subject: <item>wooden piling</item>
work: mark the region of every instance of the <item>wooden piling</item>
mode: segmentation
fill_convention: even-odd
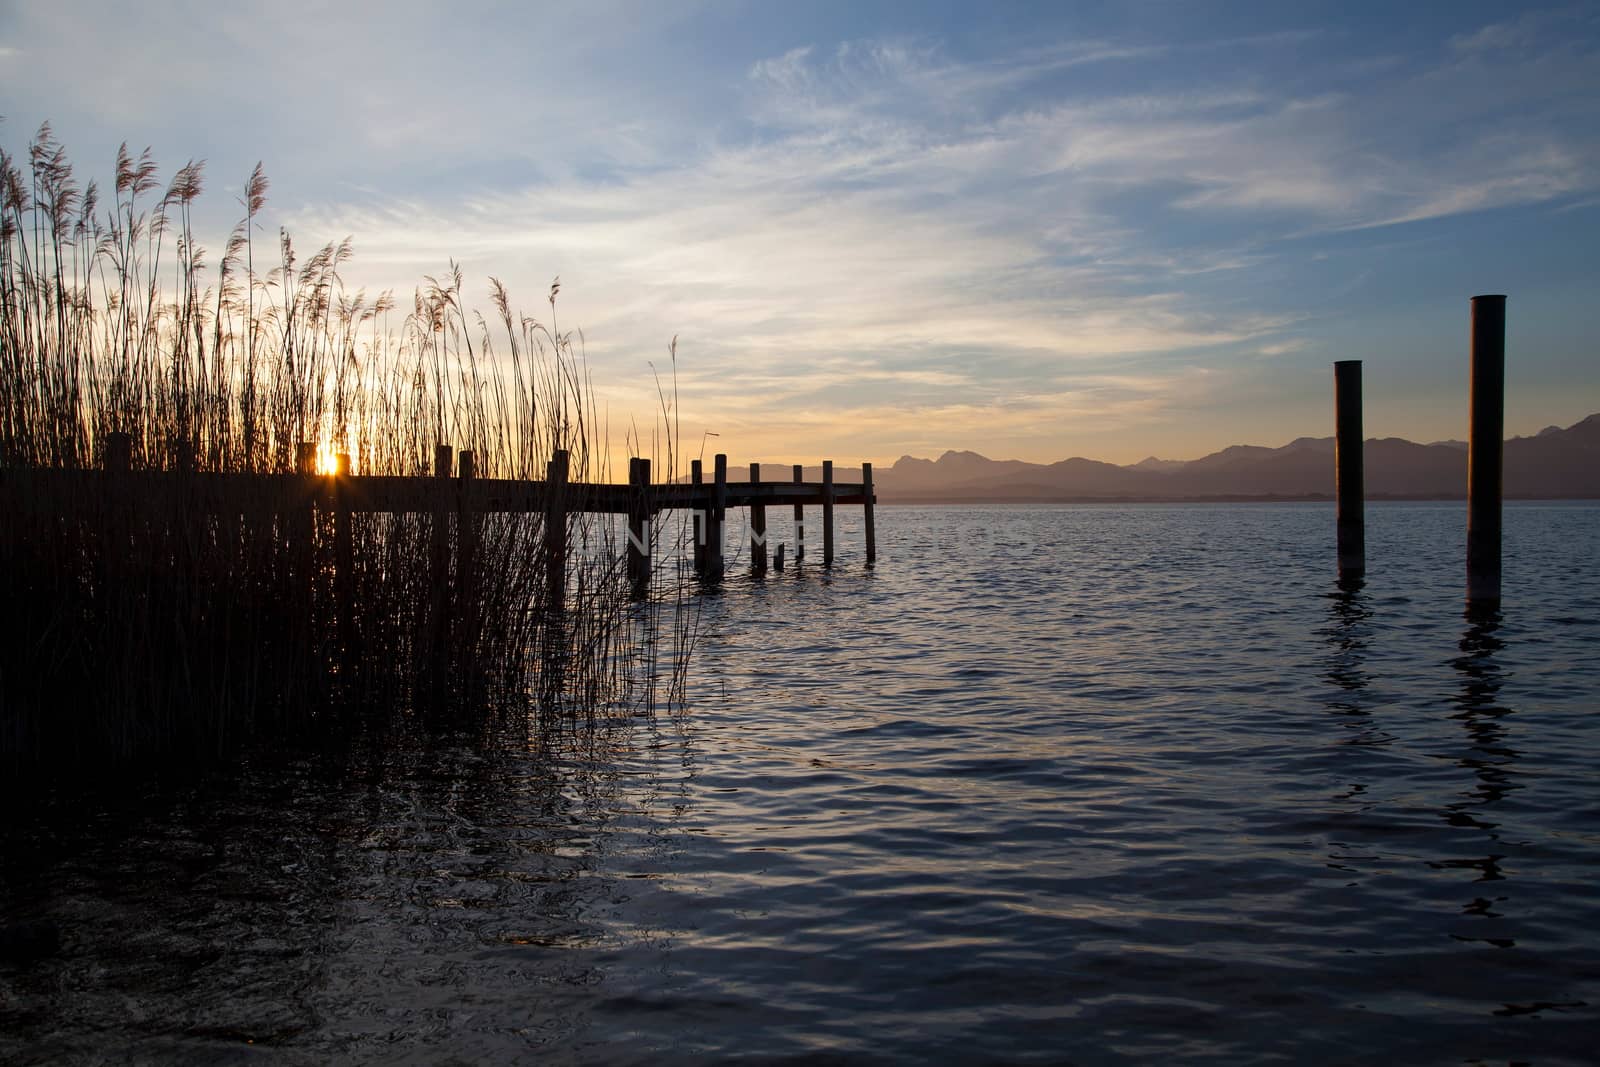
[[[1337,558],[1340,581],[1353,581],[1363,577],[1365,568],[1363,397],[1362,380],[1362,363],[1359,359],[1334,362],[1336,443],[1335,455],[1337,510]]]
[[[1500,602],[1501,592],[1505,326],[1505,295],[1481,295],[1471,298],[1471,385],[1468,469],[1467,598],[1470,604],[1488,607]]]
[[[106,477],[101,499],[103,507],[103,538],[104,550],[101,560],[99,585],[102,590],[122,589],[129,562],[129,544],[132,519],[130,506],[132,493],[127,475],[131,469],[131,435],[124,432],[113,432],[106,435],[102,444],[102,466]]]
[[[752,574],[759,578],[766,574],[768,567],[768,549],[766,541],[766,509],[764,504],[752,502],[750,506],[751,544],[751,560]],[[760,485],[760,463],[751,463],[750,468],[750,482],[754,485]]]
[[[651,563],[648,496],[651,462],[648,458],[630,458],[629,481],[632,490],[627,518],[627,559],[632,595],[642,597],[648,592]]]
[[[774,570],[779,573],[783,573],[785,566],[785,543],[778,543],[774,557]]]
[[[867,567],[875,566],[876,554],[874,505],[875,497],[871,462],[865,462],[862,467],[863,475],[864,513],[864,532]]]
[[[557,449],[547,465],[544,523],[548,599],[550,608],[557,613],[563,611],[565,606],[567,541],[567,488],[570,460],[569,451]]]
[[[132,442],[131,435],[125,432],[112,432],[105,435],[102,446],[102,466],[107,473],[128,473],[131,468],[131,454]]]
[[[711,581],[720,581],[724,574],[724,526],[726,514],[727,486],[727,456],[718,452],[714,459],[714,479],[711,506],[708,510],[708,532],[706,552],[707,576]]]
[[[834,505],[833,464],[831,460],[824,460],[823,465],[823,564],[825,568],[832,566],[834,552]]]
[[[796,502],[793,506],[793,520],[795,528],[796,542],[795,562],[798,565],[803,563],[805,552],[804,521],[804,508],[802,504]],[[804,483],[804,469],[802,464],[793,464],[793,483],[799,485]]]
[[[346,664],[350,664],[354,641],[353,614],[354,603],[353,542],[351,523],[350,457],[348,453],[338,453],[336,459],[333,491],[335,560],[334,590],[340,650]]]
[[[457,541],[455,593],[458,607],[457,614],[464,617],[463,607],[478,604],[477,574],[481,521],[473,506],[473,482],[476,476],[475,453],[470,450],[462,450],[457,459],[458,484],[457,497],[456,537]]]
[[[288,553],[287,558],[291,582],[288,594],[291,618],[308,619],[311,615],[314,597],[315,547],[317,484],[314,480],[317,445],[312,442],[298,442],[295,451],[295,472],[300,481],[291,494],[292,510],[283,516]],[[311,627],[296,627],[293,639],[294,658],[304,664],[312,656]]]
[[[450,519],[453,506],[452,480],[454,451],[452,446],[440,444],[435,448],[431,546],[431,632],[435,643],[432,652],[437,665],[448,642],[450,606]]]
[[[694,571],[697,576],[704,577],[706,572],[707,515],[709,510],[709,503],[703,498],[697,496],[693,502],[691,514],[693,543],[692,547]],[[691,485],[698,486],[703,485],[703,460],[696,459],[691,462]]]

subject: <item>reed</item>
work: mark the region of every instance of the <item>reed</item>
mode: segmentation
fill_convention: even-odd
[[[680,698],[694,609],[685,581],[661,574],[641,602],[631,597],[616,523],[569,508],[570,573],[566,603],[548,603],[542,515],[481,514],[473,524],[476,568],[485,580],[457,588],[442,616],[430,564],[439,541],[431,514],[354,514],[338,537],[328,510],[287,513],[269,498],[224,514],[195,507],[188,489],[203,473],[282,474],[294,471],[298,444],[316,442],[325,461],[346,452],[354,474],[427,476],[438,444],[473,451],[476,477],[541,479],[553,449],[569,451],[572,482],[606,481],[606,444],[580,335],[557,329],[557,281],[543,319],[517,312],[503,285],[491,279],[489,316],[466,309],[460,268],[424,280],[408,303],[345,287],[348,239],[302,257],[285,231],[267,257],[256,241],[268,186],[259,165],[246,183],[242,216],[214,262],[196,239],[190,213],[204,181],[200,163],[185,164],[163,188],[150,155],[119,151],[109,197],[77,180],[66,153],[45,125],[19,159],[0,148],[0,547],[0,775],[17,784],[75,767],[133,767],[224,754],[243,742],[436,713],[527,722],[538,738],[571,723]],[[132,471],[168,471],[172,494],[138,500],[106,478],[69,478],[62,492],[19,493],[29,472],[97,470],[114,434],[128,434]],[[656,468],[672,474],[675,394],[663,389]]]

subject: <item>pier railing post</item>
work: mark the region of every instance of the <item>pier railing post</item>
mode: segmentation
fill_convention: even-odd
[[[1357,359],[1334,362],[1336,439],[1335,454],[1337,510],[1337,557],[1340,581],[1353,581],[1363,577],[1365,568],[1364,491],[1364,462],[1362,362]]]
[[[797,565],[802,564],[805,556],[804,513],[804,505],[798,502],[793,505],[793,519],[795,530],[796,542],[795,561]],[[804,484],[804,469],[802,464],[793,464],[793,482],[797,485]]]
[[[766,509],[764,504],[757,499],[753,499],[749,508],[751,531],[751,560],[752,574],[757,577],[765,576],[768,568],[768,547],[766,541]],[[761,480],[759,463],[750,463],[750,481],[753,488],[758,488]]]
[[[823,567],[831,567],[834,555],[834,495],[833,464],[831,460],[824,460],[823,465]]]
[[[720,581],[724,574],[724,527],[726,512],[727,488],[727,456],[718,452],[714,459],[714,480],[711,506],[708,510],[708,533],[706,550],[707,576],[710,580]]]
[[[869,461],[862,464],[864,504],[864,531],[866,555],[866,564],[870,567],[875,565],[876,555],[874,506],[875,500],[872,465]]]
[[[1469,603],[1487,607],[1497,605],[1501,597],[1505,326],[1505,295],[1481,295],[1471,298],[1471,386],[1468,470],[1467,597]]]
[[[697,494],[692,499],[691,521],[693,542],[692,546],[694,573],[700,577],[704,577],[706,573],[707,522],[709,505],[705,498]],[[691,484],[700,487],[703,483],[703,460],[696,459],[691,462]]]
[[[567,525],[567,487],[570,460],[568,451],[557,449],[547,465],[544,518],[545,557],[548,606],[553,613],[559,614],[564,610],[566,594]]]

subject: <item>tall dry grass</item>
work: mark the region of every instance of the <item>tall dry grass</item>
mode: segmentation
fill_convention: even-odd
[[[468,310],[458,267],[423,282],[407,304],[345,287],[348,239],[303,256],[283,231],[268,251],[258,239],[268,184],[258,165],[245,185],[242,216],[215,258],[197,242],[191,215],[204,171],[191,161],[162,186],[150,155],[119,151],[109,195],[79,179],[47,125],[18,159],[0,148],[0,764],[0,774],[18,782],[80,766],[125,766],[223,753],[244,740],[353,728],[429,712],[531,722],[536,736],[573,722],[676,698],[693,632],[691,601],[676,571],[662,567],[645,601],[630,599],[616,522],[572,510],[566,603],[548,603],[541,515],[481,516],[478,581],[456,595],[442,626],[432,579],[433,518],[425,514],[354,514],[350,574],[335,572],[329,514],[281,514],[269,498],[231,513],[198,508],[185,488],[211,473],[289,474],[302,441],[351,456],[356,475],[430,475],[437,443],[474,452],[477,477],[541,479],[554,449],[570,452],[572,482],[606,481],[606,446],[580,336],[556,328],[557,283],[542,317],[517,313],[504,287],[491,279],[489,316]],[[168,471],[172,492],[133,500],[96,474],[109,434],[130,435],[133,471]],[[676,395],[664,388],[655,469],[673,477]],[[339,611],[338,582],[353,594],[353,610]],[[36,478],[38,471],[66,472],[65,481]]]

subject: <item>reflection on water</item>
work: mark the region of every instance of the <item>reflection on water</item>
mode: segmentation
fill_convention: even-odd
[[[1373,507],[1367,582],[1329,590],[1330,508],[1235,507],[888,509],[876,573],[796,567],[706,599],[695,708],[571,732],[540,748],[512,723],[504,733],[398,732],[351,753],[257,760],[235,776],[13,823],[0,832],[0,925],[57,933],[28,958],[0,961],[0,1061],[232,1060],[266,1045],[285,1061],[692,1062],[741,1056],[895,1061],[1586,1062],[1600,1018],[1599,781],[1593,773],[1600,667],[1589,646],[1599,581],[1589,566],[1516,567],[1521,558],[1561,561],[1600,509],[1508,510],[1508,560],[1506,614],[1460,620],[1458,507]],[[840,558],[860,548],[846,520]]]
[[[1513,780],[1517,751],[1506,742],[1506,718],[1512,711],[1500,703],[1498,697],[1504,681],[1498,658],[1506,643],[1497,636],[1503,623],[1499,609],[1471,606],[1466,615],[1469,624],[1459,644],[1460,655],[1452,661],[1462,677],[1460,694],[1454,699],[1459,710],[1453,717],[1463,724],[1473,747],[1460,764],[1474,773],[1478,782],[1470,795],[1448,807],[1451,821],[1459,820],[1492,832],[1495,823],[1482,821],[1483,809],[1504,799],[1512,791],[1522,787]]]

